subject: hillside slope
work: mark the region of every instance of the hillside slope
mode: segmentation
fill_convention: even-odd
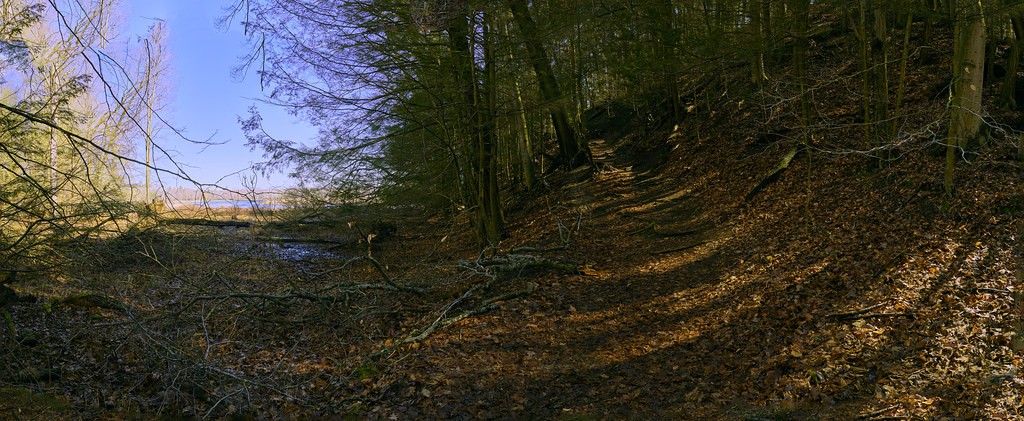
[[[511,236],[502,246],[557,244],[556,227],[581,221],[571,249],[557,257],[585,265],[584,276],[542,275],[537,294],[436,335],[402,361],[394,390],[414,392],[385,394],[386,413],[461,419],[479,418],[862,419],[1020,418],[1022,360],[1012,347],[1021,325],[1016,276],[1021,264],[1024,196],[1019,162],[1012,162],[1016,144],[1004,139],[975,151],[970,161],[957,163],[958,195],[948,200],[942,197],[941,137],[945,99],[927,87],[943,86],[942,63],[912,69],[906,125],[913,128],[883,164],[847,144],[858,135],[854,78],[837,78],[815,96],[820,125],[811,154],[801,151],[784,174],[747,202],[743,198],[799,139],[793,117],[771,117],[748,96],[710,95],[702,87],[690,90],[690,113],[677,125],[660,121],[656,114],[632,115],[626,106],[592,113],[593,146],[599,170],[588,175],[584,169],[548,177],[544,191],[509,216]],[[811,73],[836,75],[850,68],[848,61],[821,52]],[[1016,113],[994,116],[992,121],[1014,121]]]
[[[422,217],[409,209],[361,207],[304,209],[254,215],[251,230],[173,226],[155,221],[91,243],[81,263],[9,284],[20,294],[39,298],[6,304],[0,334],[0,416],[21,419],[144,419],[166,417],[253,419],[805,419],[1021,419],[1024,316],[1019,291],[1024,261],[1024,173],[1017,159],[1021,114],[986,103],[989,139],[957,161],[957,195],[943,197],[943,140],[950,69],[940,60],[912,66],[897,136],[884,152],[865,146],[851,39],[820,38],[808,71],[814,78],[814,124],[800,125],[788,67],[781,59],[771,68],[773,84],[760,91],[745,86],[748,75],[742,62],[682,81],[685,115],[673,122],[664,101],[629,98],[637,103],[605,104],[586,113],[595,166],[553,172],[505,206],[509,237],[496,248],[480,252],[463,215]],[[806,135],[812,146],[798,149],[787,170],[750,194]],[[542,265],[497,267],[501,257],[528,253]],[[987,99],[1000,87],[986,86]]]

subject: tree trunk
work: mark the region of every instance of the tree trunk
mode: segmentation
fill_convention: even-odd
[[[764,41],[767,33],[767,27],[768,23],[766,20],[767,7],[763,7],[767,0],[761,0],[759,1],[753,1],[748,3],[749,7],[751,33],[754,44],[755,51],[751,59],[751,81],[756,86],[759,91],[763,90],[764,83],[767,79],[764,56],[765,49],[765,45]]]
[[[913,13],[908,11],[904,28],[904,34],[901,54],[900,71],[898,80],[897,93],[892,122],[890,128],[890,133],[895,137],[898,127],[898,119],[901,114],[906,85],[906,76],[909,53],[909,45],[910,37],[913,21]]]
[[[478,178],[480,206],[478,208],[478,217],[482,226],[480,238],[482,244],[486,246],[495,246],[505,235],[498,182],[496,129],[497,85],[494,63],[494,41],[492,35],[493,24],[490,13],[485,13],[483,31],[484,72],[485,80],[484,93],[485,97],[484,108],[478,112],[479,125],[480,129],[479,144],[480,174]]]
[[[521,128],[519,131],[519,149],[524,183],[527,188],[531,188],[536,182],[535,173],[533,163],[533,151],[526,112],[519,81],[517,77],[514,83],[516,88],[517,99],[519,107],[519,113]]]
[[[1004,107],[1012,109],[1017,109],[1016,97],[1016,82],[1021,56],[1021,43],[1024,42],[1024,24],[1020,16],[1012,16],[1010,19],[1014,34],[1014,38],[1011,44],[1006,72],[1003,82],[1000,97],[1000,104]]]
[[[873,130],[873,147],[883,147],[891,142],[889,130],[889,92],[887,59],[888,41],[888,29],[886,13],[883,5],[873,5],[870,49],[871,53],[871,72],[870,72],[872,92],[871,100],[872,104],[872,122],[875,126]],[[889,157],[884,153],[879,157],[880,163]]]
[[[654,6],[654,10],[658,28],[657,32],[659,40],[657,49],[659,55],[665,62],[662,67],[663,73],[664,95],[669,99],[672,109],[673,123],[678,123],[681,118],[682,112],[679,97],[677,66],[677,53],[680,34],[676,27],[675,8],[671,0],[657,0]]]
[[[980,3],[975,3],[970,5],[965,16],[958,16],[957,23],[959,31],[954,62],[954,91],[951,100],[951,119],[947,141],[946,164],[944,179],[946,196],[952,196],[954,187],[953,172],[955,158],[959,151],[965,149],[970,139],[976,135],[979,130],[981,122],[980,115],[983,83],[984,79],[985,39],[986,35],[984,19]]]
[[[803,134],[801,142],[806,146],[810,140],[810,123],[811,117],[809,91],[808,87],[809,83],[806,67],[808,50],[808,19],[809,5],[808,0],[793,0],[791,4],[795,20],[796,41],[794,45],[793,65],[796,78],[800,88],[800,115]]]
[[[862,109],[864,124],[864,139],[865,143],[869,148],[873,143],[874,139],[872,121],[872,102],[871,104],[872,90],[870,84],[871,79],[869,75],[871,69],[869,39],[868,30],[868,10],[869,0],[861,0],[858,10],[859,17],[854,25],[854,30],[858,39],[859,69],[861,74],[860,83],[861,87]]]
[[[507,3],[520,30],[522,39],[527,50],[528,60],[538,79],[538,83],[542,100],[546,102],[559,145],[559,160],[569,168],[582,164],[587,161],[586,152],[581,146],[576,134],[568,118],[562,99],[562,95],[553,72],[550,59],[546,52],[538,35],[538,29],[530,14],[526,0],[509,0]]]
[[[453,19],[446,30],[448,35],[450,52],[454,69],[454,77],[457,91],[462,102],[455,109],[460,118],[462,133],[455,136],[461,137],[462,161],[463,161],[461,179],[463,194],[462,199],[466,208],[474,212],[479,203],[477,184],[477,179],[479,170],[475,144],[479,129],[477,125],[475,90],[475,81],[473,75],[473,62],[470,49],[468,17],[464,15]],[[480,223],[474,217],[474,225],[478,234]]]

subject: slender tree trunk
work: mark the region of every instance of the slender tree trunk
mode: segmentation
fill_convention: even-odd
[[[54,217],[63,209],[59,204],[58,192],[62,183],[58,180],[59,174],[59,143],[57,131],[52,126],[49,130],[49,141],[48,148],[49,156],[48,165],[49,163],[48,173],[50,192],[50,199],[53,207],[52,211]],[[54,123],[60,124],[60,101],[58,97],[58,88],[56,80],[56,74],[49,74],[49,88],[50,95],[53,101],[53,110],[52,119]]]
[[[521,126],[519,137],[519,150],[524,182],[527,188],[531,188],[536,182],[533,161],[533,152],[525,106],[522,97],[522,91],[518,77],[513,84],[515,84],[517,99],[519,107],[519,114]]]
[[[809,144],[810,138],[810,123],[811,117],[809,91],[809,80],[806,68],[808,49],[808,17],[809,7],[808,0],[793,0],[791,4],[795,19],[796,26],[795,30],[797,39],[794,45],[793,65],[798,83],[800,87],[800,94],[801,124],[804,128],[802,142],[805,146]]]
[[[925,16],[923,33],[918,41],[918,45],[931,45],[932,32],[934,16],[938,11],[939,8],[937,0],[922,0],[922,7]],[[929,49],[922,49],[919,53],[918,64],[922,65],[927,62],[931,53]]]
[[[1000,102],[1002,106],[1012,109],[1017,109],[1016,96],[1016,81],[1020,63],[1021,53],[1021,43],[1024,42],[1024,23],[1020,17],[1016,15],[1010,18],[1014,34],[1014,38],[1011,42],[1011,49],[1009,53],[1007,68],[1003,81],[1000,96]]]
[[[984,79],[985,39],[986,35],[984,18],[980,2],[970,3],[967,13],[963,16],[958,16],[957,23],[959,29],[954,64],[954,91],[951,100],[951,119],[947,141],[946,164],[944,179],[946,196],[952,196],[954,185],[953,172],[956,155],[967,147],[968,141],[978,133],[981,123],[980,117],[982,93]]]
[[[545,51],[538,35],[538,29],[530,14],[526,0],[508,0],[507,3],[518,26],[528,54],[528,60],[537,76],[541,97],[549,109],[552,122],[559,145],[559,160],[568,167],[571,168],[587,161],[586,150],[581,145],[566,113],[562,95],[554,75],[549,57]]]
[[[478,136],[476,99],[475,94],[475,81],[473,75],[473,62],[470,49],[470,29],[467,22],[468,16],[462,15],[452,20],[446,30],[449,40],[449,47],[454,69],[455,85],[462,103],[455,108],[459,118],[461,130],[457,130],[456,136],[461,138],[462,162],[461,183],[464,187],[462,200],[467,209],[471,210],[474,216],[479,203],[477,191],[478,161],[476,154],[475,140]],[[477,233],[481,233],[480,223],[475,217],[473,222]]]
[[[874,133],[873,146],[883,147],[891,143],[891,135],[889,131],[889,102],[888,57],[888,29],[886,12],[883,5],[873,5],[870,49],[871,53],[871,72],[869,72],[871,78],[872,94],[871,98],[872,106],[872,122],[875,126],[873,131]],[[879,158],[880,165],[888,158],[888,154],[884,153]]]
[[[890,129],[890,133],[894,135],[897,133],[898,125],[898,118],[900,117],[906,84],[906,75],[908,60],[910,35],[913,22],[913,13],[908,11],[904,28],[904,33],[901,56],[900,71],[898,81],[896,101],[893,114],[893,120]]]
[[[763,6],[768,0],[761,0],[748,2],[749,8],[751,33],[753,38],[755,51],[751,59],[751,80],[755,85],[759,91],[763,89],[764,83],[767,79],[764,58],[766,30],[767,21],[765,21],[763,11],[766,10]]]
[[[152,117],[154,105],[153,84],[153,58],[150,51],[148,38],[145,42],[147,55],[146,74],[146,97],[144,101],[146,112],[145,155],[145,161],[146,165],[145,172],[145,200],[146,206],[152,206],[150,168],[152,164]]]
[[[485,12],[483,30],[484,73],[486,84],[484,88],[485,100],[483,110],[478,113],[481,132],[479,138],[480,175],[478,179],[480,185],[479,192],[481,204],[478,209],[478,217],[482,222],[482,243],[488,246],[496,246],[505,234],[498,181],[496,128],[497,100],[497,81],[494,63],[494,41],[492,36],[493,22],[490,14]]]
[[[677,53],[680,35],[675,23],[676,19],[675,8],[671,0],[657,0],[654,9],[656,15],[652,17],[658,24],[658,56],[664,60],[663,73],[664,95],[669,99],[672,112],[673,123],[678,123],[681,118],[682,112],[679,100],[679,93],[677,77]]]
[[[874,135],[872,121],[872,105],[871,101],[872,93],[869,74],[871,70],[869,39],[868,30],[868,12],[869,0],[860,0],[858,20],[854,25],[855,33],[858,39],[859,67],[861,78],[860,77],[862,110],[864,123],[864,137],[865,145],[869,146],[873,144]]]
[[[794,46],[794,66],[800,89],[801,123],[803,127],[801,142],[806,152],[807,158],[807,179],[805,200],[805,231],[809,236],[812,220],[812,216],[810,208],[811,186],[812,152],[810,148],[811,140],[811,113],[809,91],[809,78],[807,72],[807,58],[809,47],[808,33],[809,29],[809,0],[794,0],[792,6],[795,19],[796,42]]]

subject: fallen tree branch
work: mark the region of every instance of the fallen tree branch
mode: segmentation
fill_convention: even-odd
[[[881,303],[861,309],[848,312],[830,314],[825,317],[841,321],[848,321],[874,318],[897,317],[907,317],[912,319],[916,318],[916,314],[909,312],[885,313],[872,313],[872,311],[885,305],[887,303]]]
[[[855,419],[871,419],[882,415],[888,412],[898,408],[898,405],[892,405],[892,406],[875,411],[868,413],[859,414]]]
[[[174,218],[172,219],[167,219],[160,221],[165,224],[188,225],[201,226],[228,227],[250,227],[252,223],[243,221],[224,221],[203,219],[187,218]]]
[[[321,275],[343,269],[353,262],[366,260],[371,262],[384,279],[385,283],[336,283],[311,293],[299,290],[295,290],[282,294],[273,294],[250,292],[235,292],[217,295],[203,295],[193,297],[177,311],[172,314],[180,314],[198,302],[203,301],[219,301],[231,299],[260,299],[268,301],[280,302],[299,299],[321,304],[331,304],[341,302],[348,304],[348,293],[372,289],[392,291],[403,291],[424,294],[425,289],[398,284],[388,275],[379,261],[370,257],[358,257],[349,260],[342,267],[315,274],[313,275]],[[325,292],[339,290],[345,295],[324,295]]]
[[[573,263],[564,262],[552,259],[526,254],[509,254],[480,259],[472,263],[485,267],[490,268],[496,272],[512,272],[534,267],[555,269],[571,273],[578,273],[578,265]],[[471,262],[462,262],[462,266],[466,266]]]
[[[570,245],[567,243],[560,246],[547,247],[547,248],[527,246],[514,247],[508,252],[513,253],[529,253],[527,252],[541,253],[555,251],[560,251],[569,249]]]
[[[562,243],[562,245],[544,248],[542,247],[522,246],[512,248],[509,252],[510,254],[527,253],[542,253],[546,252],[567,250],[571,247],[572,234],[579,229],[582,221],[582,214],[578,214],[576,223],[573,228],[565,228],[559,220],[557,224],[559,232],[559,237]]]
[[[707,241],[702,241],[692,244],[684,246],[663,250],[655,252],[655,254],[664,254],[682,251],[701,246],[707,244],[711,242],[710,240],[705,240]]]
[[[886,304],[884,303],[880,303],[875,305],[860,309],[848,312],[837,313],[833,313],[826,316],[828,318],[832,318],[843,319],[863,314],[868,313]]]
[[[346,269],[351,264],[362,261],[368,261],[377,271],[381,276],[386,284],[391,286],[396,290],[411,292],[421,295],[425,293],[425,289],[399,284],[391,278],[385,270],[384,266],[379,261],[372,257],[368,256],[359,256],[346,261],[342,266],[321,272],[313,273],[312,276],[321,276]],[[317,291],[321,293],[338,287],[338,284]]]
[[[477,307],[473,309],[465,311],[455,316],[436,320],[428,326],[417,333],[398,340],[393,342],[384,348],[367,356],[364,361],[370,362],[378,360],[386,354],[403,345],[419,342],[423,340],[439,329],[445,328],[473,316],[486,313],[498,307],[495,305],[500,302],[509,300],[532,294],[537,289],[537,284],[531,282],[525,289],[512,292],[485,300]]]
[[[1008,290],[989,288],[957,288],[964,292],[979,293],[1003,294],[1008,295],[1013,293]]]
[[[853,320],[866,319],[876,318],[897,317],[907,317],[913,319],[917,318],[914,313],[906,312],[900,312],[898,313],[870,313],[861,315],[851,316],[846,317],[837,319],[838,320],[849,321]]]

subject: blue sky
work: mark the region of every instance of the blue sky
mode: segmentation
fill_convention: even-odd
[[[163,116],[192,139],[224,143],[216,146],[197,146],[184,141],[166,129],[158,139],[160,145],[173,151],[176,161],[183,166],[192,178],[205,183],[217,183],[228,188],[241,188],[241,177],[234,173],[242,171],[250,177],[253,173],[246,170],[251,164],[262,160],[261,151],[250,152],[237,120],[239,116],[248,117],[248,107],[255,104],[260,109],[266,131],[276,138],[305,141],[316,137],[316,129],[277,108],[257,101],[263,96],[257,75],[251,73],[241,82],[231,76],[231,70],[243,61],[241,57],[248,49],[244,35],[237,25],[225,32],[214,24],[233,0],[127,0],[124,4],[126,36],[147,36],[148,27],[158,18],[167,22],[171,57],[171,102]],[[275,174],[269,180],[259,177],[258,188],[286,187],[291,182],[285,175]],[[164,180],[167,185],[174,186],[174,181]],[[162,166],[169,164],[165,161],[156,162]]]

